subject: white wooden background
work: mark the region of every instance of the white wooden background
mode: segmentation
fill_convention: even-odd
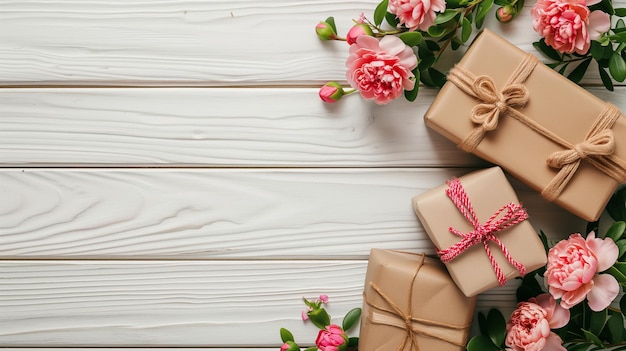
[[[296,340],[310,345],[317,331],[300,320],[301,296],[330,295],[329,311],[337,321],[346,311],[359,305],[369,249],[375,247],[433,253],[432,247],[410,206],[411,197],[486,163],[460,152],[455,146],[424,127],[422,117],[437,92],[423,87],[417,102],[397,101],[382,107],[352,96],[332,106],[318,101],[317,88],[327,80],[343,80],[347,45],[341,42],[320,42],[312,30],[317,22],[333,14],[343,34],[362,11],[371,18],[377,0],[342,1],[326,0],[0,0],[0,335],[0,347],[53,351],[69,348],[116,350],[138,347],[230,349],[278,349],[280,326],[293,330]],[[544,229],[552,239],[584,230],[584,222],[545,202],[526,187],[513,181],[537,229]],[[530,29],[530,0],[515,22],[503,27],[491,15],[485,25],[529,52],[538,36]],[[515,283],[480,295],[478,310],[500,307],[506,312],[513,308]],[[589,91],[626,111],[626,87],[618,86],[613,93],[598,87],[598,75],[592,72],[584,81]]]

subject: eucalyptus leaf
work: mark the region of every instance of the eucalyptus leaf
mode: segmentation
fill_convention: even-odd
[[[612,224],[607,231],[605,235],[605,237],[607,237],[611,238],[615,242],[622,238],[623,234],[626,229],[626,222],[620,221],[619,221]]]
[[[374,14],[374,22],[376,26],[380,26],[382,23],[384,19],[387,12],[388,4],[388,0],[384,0],[379,3],[375,9]]]
[[[598,337],[598,336],[594,334],[587,330],[583,329],[582,330],[582,331],[586,339],[596,345],[601,346],[602,346],[602,342]]]
[[[624,334],[624,319],[621,314],[615,313],[610,316],[607,322],[607,327],[610,333],[611,342],[615,343],[623,341],[622,338]]]
[[[436,38],[439,37],[440,37],[447,33],[445,32],[447,31],[446,28],[434,25],[430,27],[429,27],[427,31],[427,33],[431,36]]]
[[[470,37],[472,33],[472,28],[471,23],[467,17],[463,17],[461,21],[461,41],[464,43],[468,42],[467,41]]]
[[[423,38],[421,33],[419,32],[405,32],[401,34],[400,33],[399,37],[407,46],[411,47],[416,46],[420,43],[422,42]]]
[[[478,29],[482,27],[484,20],[487,14],[493,5],[494,4],[494,0],[482,0],[476,8],[475,26]]]
[[[441,13],[438,13],[434,21],[436,25],[445,23],[453,19],[459,12],[455,10],[449,9],[448,9]]]
[[[355,324],[355,323],[359,321],[361,314],[361,308],[355,308],[351,310],[344,316],[342,323],[342,327],[344,331],[346,331],[352,328]]]
[[[590,324],[590,332],[595,335],[600,335],[606,323],[608,315],[607,309],[597,312],[595,312],[595,311],[591,313]]]
[[[626,63],[623,57],[618,53],[614,52],[609,59],[609,71],[611,75],[615,80],[619,82],[623,82],[626,78]]]
[[[579,83],[580,81],[584,76],[592,59],[593,58],[589,58],[585,60],[584,60],[574,69],[568,74],[567,78],[574,82],[575,83]]]
[[[292,333],[288,330],[284,328],[280,328],[280,332],[281,340],[285,343],[289,341],[294,341],[294,337]]]
[[[500,347],[494,346],[490,339],[482,335],[478,335],[471,338],[467,345],[467,351],[498,351]]]
[[[600,76],[603,84],[607,90],[612,91],[614,91],[614,86],[611,78],[604,68],[603,68],[599,65],[598,67]]]
[[[487,322],[488,328],[487,333],[489,337],[493,344],[499,347],[503,344],[506,334],[506,321],[504,317],[500,311],[496,309],[491,309],[488,313],[487,318]]]

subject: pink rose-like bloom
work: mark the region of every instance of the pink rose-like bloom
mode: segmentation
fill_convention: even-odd
[[[355,25],[347,32],[346,36],[346,40],[349,45],[356,43],[356,39],[360,36],[365,35],[371,36],[373,35],[373,31],[372,30],[367,24],[363,23],[359,23]]]
[[[436,12],[443,12],[446,8],[446,4],[445,0],[390,0],[388,4],[388,11],[397,17],[400,25],[404,25],[412,31],[418,28],[421,30],[426,31],[429,27],[433,25],[436,16]]]
[[[325,330],[320,330],[316,339],[315,343],[319,350],[324,351],[337,351],[344,350],[347,346],[348,338],[342,328],[334,324],[327,326]]]
[[[374,99],[377,104],[385,104],[402,95],[403,90],[413,90],[415,83],[412,71],[417,65],[417,58],[411,48],[404,44],[401,39],[390,35],[384,37],[380,40],[370,36],[362,35],[357,38],[355,43],[350,46],[349,56],[346,63],[347,69],[347,79],[351,86],[359,91],[362,96],[367,99]]]
[[[600,0],[538,0],[530,11],[533,18],[533,26],[534,30],[544,37],[546,43],[558,51],[564,53],[574,53],[585,54],[589,50],[590,44],[590,40],[595,40],[610,29],[610,18],[608,14],[599,10],[590,13],[588,6],[600,2]]]
[[[568,323],[570,316],[569,311],[557,305],[555,299],[548,294],[543,294],[524,302],[519,303],[516,310],[512,313],[511,317],[507,323],[506,329],[507,333],[505,343],[509,350],[518,351],[563,351],[567,350],[562,346],[562,341],[559,336],[552,332],[551,329],[561,328]]]
[[[560,305],[565,308],[570,308],[587,298],[589,306],[593,311],[600,311],[607,308],[620,291],[619,285],[615,278],[608,274],[597,274],[613,266],[618,257],[619,250],[616,244],[610,238],[602,239],[595,237],[595,232],[590,232],[585,240],[579,233],[571,234],[569,239],[561,241],[549,250],[547,268],[544,276],[546,283],[549,287],[550,294],[556,299],[561,299]]]

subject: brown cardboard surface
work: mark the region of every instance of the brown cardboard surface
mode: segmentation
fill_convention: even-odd
[[[364,298],[360,332],[359,351],[396,351],[402,344],[404,351],[410,351],[410,338],[406,339],[407,335],[406,324],[402,318],[372,306],[393,309],[388,301],[397,306],[399,310],[415,319],[411,326],[415,331],[412,335],[416,337],[418,350],[434,350],[449,351],[464,350],[469,334],[469,329],[473,316],[476,299],[465,297],[452,280],[439,260],[412,253],[375,249],[371,249],[365,281]],[[388,299],[386,300],[374,290],[375,285]],[[430,321],[441,325],[433,325]]]
[[[449,247],[460,241],[460,237],[450,232],[448,228],[452,227],[464,233],[470,232],[474,229],[444,192],[448,185],[444,184],[436,188],[414,197],[412,201],[415,212],[436,247],[441,250]],[[502,206],[511,202],[519,203],[516,195],[500,167],[492,167],[487,169],[476,171],[459,178],[469,198],[481,224],[487,220]],[[445,265],[456,283],[466,296],[473,296],[499,285],[497,277],[481,243],[470,248]],[[547,257],[542,243],[530,222],[527,220],[500,231],[496,235],[509,251],[513,258],[524,265],[528,272],[536,269],[546,264]],[[520,275],[517,269],[510,264],[496,244],[492,242],[488,246],[507,279],[511,279]]]
[[[583,140],[605,103],[599,99],[543,64],[539,63],[524,84],[530,93],[530,101],[518,110],[570,143],[577,144]],[[547,158],[552,152],[564,150],[560,146],[505,114],[501,118],[497,129],[489,132],[472,153],[499,166],[539,192],[553,179],[558,170],[549,167],[546,163]],[[597,220],[619,182],[607,176],[584,161],[555,203],[588,221]],[[512,72],[523,59],[525,52],[488,30],[484,30],[473,43],[459,63],[475,75],[487,75],[493,79],[498,89],[503,86]],[[467,136],[474,127],[468,116],[471,110],[478,102],[448,81],[441,90],[425,115],[427,125],[457,144]],[[615,155],[626,160],[626,119],[622,115],[612,128],[617,145]]]

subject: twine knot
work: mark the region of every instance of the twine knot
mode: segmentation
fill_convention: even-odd
[[[460,180],[455,178],[449,181],[446,194],[473,227],[475,228],[468,233],[464,233],[450,226],[449,231],[463,238],[462,240],[446,249],[436,251],[443,262],[448,263],[469,248],[477,244],[482,243],[501,287],[506,283],[506,277],[491,252],[489,245],[490,241],[496,243],[507,260],[519,271],[523,277],[526,273],[526,268],[512,257],[509,251],[495,234],[505,229],[521,222],[527,219],[528,215],[521,205],[512,203],[506,204],[499,209],[483,224],[481,224],[475,212],[467,194],[461,184]]]
[[[575,145],[569,150],[558,151],[551,154],[547,159],[547,163],[550,167],[557,168],[561,168],[568,164],[570,164],[585,159],[591,155],[611,155],[615,149],[615,143],[612,131],[608,129],[605,129],[587,139],[582,142]]]
[[[475,96],[481,103],[477,104],[471,111],[470,117],[472,121],[480,126],[486,131],[490,131],[496,129],[501,115],[509,108],[523,106],[529,99],[529,93],[526,87],[521,84],[511,84],[506,86],[500,91],[497,90],[494,82],[491,77],[482,75],[476,78],[472,85],[472,90]]]

